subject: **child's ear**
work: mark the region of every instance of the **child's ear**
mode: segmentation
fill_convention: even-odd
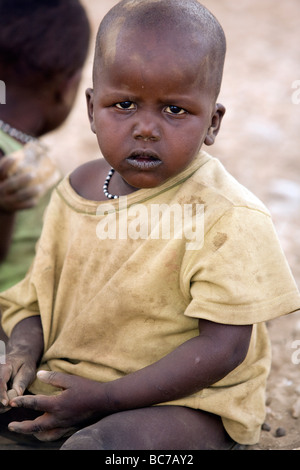
[[[88,116],[90,123],[92,132],[96,133],[95,130],[94,117],[94,113],[93,96],[94,92],[92,88],[88,88],[86,91],[86,96],[87,106]]]
[[[209,146],[209,145],[213,145],[215,141],[215,139],[220,129],[222,120],[224,115],[226,111],[225,107],[221,104],[217,102],[215,109],[215,111],[212,117],[211,124],[211,125],[208,130],[204,143]]]

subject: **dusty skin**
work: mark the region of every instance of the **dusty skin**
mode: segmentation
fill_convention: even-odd
[[[215,145],[207,150],[217,156],[233,175],[261,198],[269,206],[283,247],[297,282],[300,286],[300,224],[299,219],[300,197],[299,121],[300,115],[300,93],[292,87],[294,82],[300,79],[299,65],[300,57],[299,43],[300,15],[300,4],[298,0],[276,1],[276,9],[273,0],[207,0],[203,3],[218,17],[227,34],[228,48],[223,85],[219,100],[228,109]],[[268,384],[266,425],[258,445],[252,446],[249,450],[281,450],[300,449],[300,312],[274,321],[268,325],[273,347],[273,365]],[[75,108],[67,122],[62,128],[45,139],[55,150],[54,155],[62,171],[66,173],[85,161],[99,157],[97,142],[90,130],[87,117],[84,92],[91,84],[92,53],[84,71],[83,79]],[[102,17],[116,2],[112,0],[83,0],[95,31]],[[30,449],[30,445],[22,446],[7,438],[0,438],[0,449]],[[73,155],[72,161],[67,155]]]
[[[10,400],[16,397],[17,397],[17,392],[13,389],[9,390],[8,389],[7,396],[8,394],[8,399]],[[5,412],[9,410],[11,408],[9,407],[4,407],[0,402],[0,414]]]

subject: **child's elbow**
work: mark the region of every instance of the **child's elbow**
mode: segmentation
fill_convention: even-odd
[[[235,340],[231,345],[229,349],[229,354],[226,355],[229,359],[228,363],[230,370],[233,370],[241,364],[245,359],[248,353],[249,347],[252,331],[252,325],[248,325],[242,329],[244,330],[240,337]]]
[[[230,370],[233,370],[241,364],[242,364],[245,359],[247,355],[248,347],[246,351],[243,344],[241,347],[236,349],[232,354],[231,356],[230,365]]]

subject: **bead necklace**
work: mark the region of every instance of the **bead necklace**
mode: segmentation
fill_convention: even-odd
[[[114,174],[115,171],[112,167],[108,174],[106,178],[105,182],[103,186],[103,191],[105,196],[109,199],[118,199],[119,197],[118,195],[114,195],[110,193],[109,194],[108,187],[109,183],[113,174]]]
[[[1,120],[0,121],[0,128],[3,132],[19,141],[24,144],[28,143],[28,142],[37,140],[36,138],[22,132],[14,128],[8,124]]]

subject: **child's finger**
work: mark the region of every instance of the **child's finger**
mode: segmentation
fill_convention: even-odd
[[[1,193],[5,195],[6,194],[14,193],[20,190],[21,189],[28,187],[32,183],[35,178],[35,174],[33,172],[31,173],[27,172],[29,173],[19,175],[15,175],[8,178],[1,182]]]
[[[41,192],[41,188],[40,185],[34,185],[36,186],[32,186],[22,189],[15,193],[15,199],[19,201],[22,201],[32,199],[38,199]]]
[[[7,391],[7,394],[9,401],[17,397],[18,395],[17,391],[13,389],[11,389]]]
[[[32,434],[37,435],[35,434],[43,433],[49,431],[55,427],[56,423],[52,416],[44,414],[33,420],[30,420],[18,422],[11,422],[8,426],[9,430],[15,432],[26,434]]]
[[[6,178],[10,168],[14,165],[15,161],[11,156],[7,155],[7,156],[1,158],[0,161],[0,179],[2,179]]]
[[[3,188],[2,184],[0,182],[0,208],[9,211],[15,211],[29,208],[34,207],[37,203],[40,197],[41,192],[41,188],[39,185],[22,188],[18,188],[15,192],[7,193]]]
[[[13,389],[11,389],[7,391],[7,396],[8,402],[14,398],[17,397],[17,392]],[[8,404],[4,406],[0,401],[0,414],[5,412],[11,409],[10,405]]]
[[[64,389],[68,388],[70,385],[70,377],[68,374],[64,374],[59,372],[41,370],[37,372],[37,378],[43,382],[59,388]]]
[[[16,408],[21,407],[38,411],[46,411],[44,412],[51,411],[53,405],[53,400],[56,399],[52,396],[40,395],[24,395],[13,398],[10,404],[12,408]]]
[[[35,378],[36,373],[36,369],[32,366],[25,363],[21,365],[13,375],[13,379],[12,388],[16,391],[18,396],[23,395],[24,391],[28,388],[29,384],[33,382]]]
[[[12,368],[9,366],[3,366],[2,368],[1,366],[0,381],[0,404],[4,407],[8,406],[9,399],[7,395],[7,384],[9,381],[11,377],[12,372]]]

